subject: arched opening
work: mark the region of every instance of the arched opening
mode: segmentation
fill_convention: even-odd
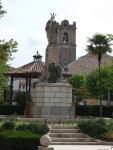
[[[68,34],[69,33],[65,32],[63,34],[63,42],[66,43],[68,42]]]

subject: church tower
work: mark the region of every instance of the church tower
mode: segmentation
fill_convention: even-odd
[[[69,24],[69,21],[67,20],[63,20],[59,26],[58,25],[57,41],[57,45],[59,53],[59,64],[63,67],[70,63],[76,59],[76,22],[73,22],[73,24]]]
[[[45,59],[46,65],[46,70],[49,63],[53,63],[60,64],[62,68],[63,67],[67,65],[73,61],[76,60],[76,22],[73,22],[73,24],[69,24],[69,22],[68,20],[64,20],[60,23],[59,23],[54,20],[55,19],[55,15],[54,12],[51,16],[50,20],[47,22],[45,30],[46,30],[47,37],[48,41],[48,45],[46,49],[46,61]]]

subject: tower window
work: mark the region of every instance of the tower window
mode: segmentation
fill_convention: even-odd
[[[69,33],[65,32],[63,34],[63,42],[66,43],[68,42],[68,34]]]

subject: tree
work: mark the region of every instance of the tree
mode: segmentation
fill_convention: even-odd
[[[6,13],[5,9],[4,11],[1,3],[1,0],[0,1],[0,18]]]
[[[100,116],[102,116],[102,106],[101,93],[102,95],[100,84],[101,86],[101,79],[100,72],[100,68],[102,56],[102,54],[105,54],[107,52],[111,52],[112,50],[111,45],[113,44],[111,43],[113,40],[113,35],[109,34],[103,35],[105,34],[97,34],[93,35],[93,37],[88,39],[89,45],[87,45],[87,49],[86,50],[90,53],[94,55],[97,55],[98,59],[98,75],[99,87],[99,91],[100,107]]]
[[[12,39],[8,41],[6,41],[3,39],[4,40],[0,40],[0,101],[2,96],[3,96],[3,91],[6,85],[6,77],[4,75],[8,69],[7,61],[8,62],[10,60],[12,60],[12,54],[18,50],[16,50],[17,46],[17,42]],[[4,12],[1,2],[1,0],[0,1],[0,20],[6,12],[5,10]]]
[[[101,73],[100,77],[101,75],[101,85],[99,85],[98,74],[98,69],[93,70],[88,76],[87,74],[86,81],[86,85],[88,90],[93,97],[98,98],[99,94],[100,96],[99,88],[101,88],[101,94],[103,95],[103,99],[107,99],[107,95],[109,90],[110,92],[110,96],[112,100],[113,96],[113,91],[112,93],[113,89],[113,67],[111,66],[105,66],[107,67],[102,67],[101,70],[100,74]]]
[[[71,77],[67,79],[70,84],[72,85],[73,89],[73,94],[72,92],[73,96],[73,101],[75,99],[76,100],[76,104],[80,104],[78,103],[84,99],[84,95],[83,91],[85,82],[85,80],[84,76],[83,76],[79,74],[76,74]]]

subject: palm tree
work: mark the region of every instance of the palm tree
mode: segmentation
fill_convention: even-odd
[[[111,43],[113,40],[113,35],[109,34],[105,34],[107,35],[96,33],[98,34],[95,34],[91,37],[93,38],[88,38],[89,45],[87,45],[87,49],[86,50],[90,53],[94,55],[97,55],[98,59],[98,66],[99,70],[98,72],[99,88],[99,92],[100,108],[100,118],[102,115],[102,106],[101,91],[101,86],[100,88],[101,84],[100,70],[102,55],[105,54],[107,52],[112,52],[112,48],[111,47],[112,43]]]

